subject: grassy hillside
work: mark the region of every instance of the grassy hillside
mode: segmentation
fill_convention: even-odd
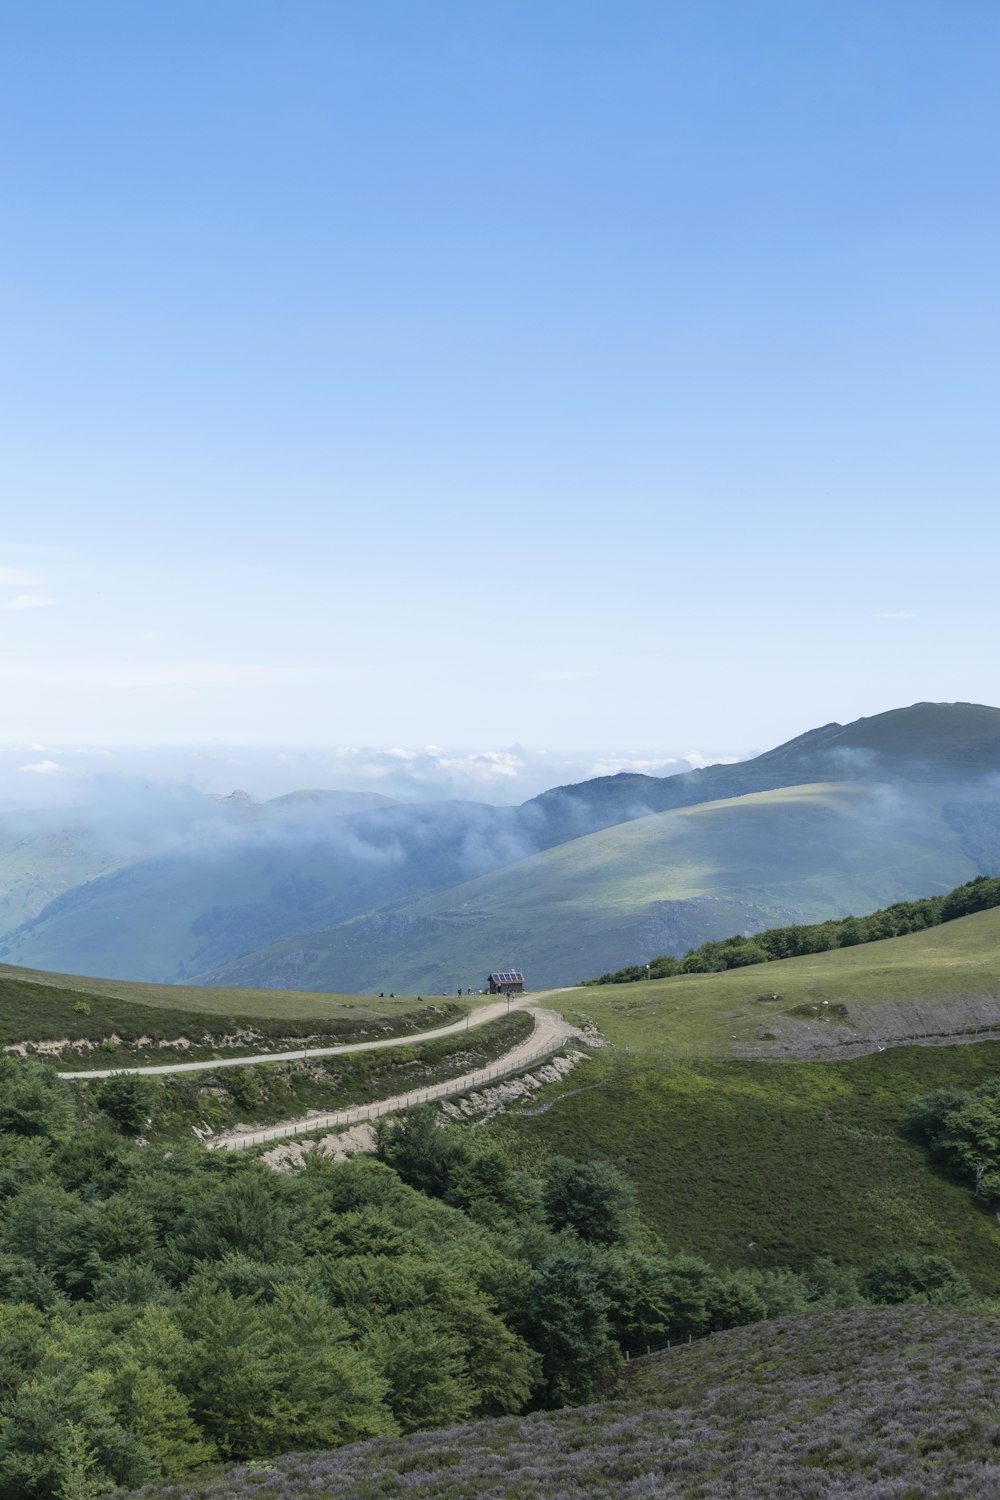
[[[208,976],[213,982],[246,984],[293,983],[302,988],[402,988],[438,992],[476,983],[492,968],[517,966],[533,986],[575,983],[585,975],[666,952],[681,952],[711,937],[869,910],[896,900],[944,891],[978,872],[941,812],[956,790],[947,783],[893,790],[861,783],[824,783],[761,793],[642,818],[581,838],[446,891],[327,931],[318,929],[217,969]]]
[[[801,1057],[849,1054],[856,1049],[929,1035],[936,1040],[1000,1024],[1000,907],[906,936],[713,974],[699,974],[623,985],[587,986],[557,999],[568,1015],[592,1018],[611,1042],[635,1053],[674,1057],[735,1056]]]
[[[184,1057],[224,1055],[237,1045],[244,1051],[269,1050],[278,1040],[320,1036],[339,1040],[383,1034],[402,1034],[443,1024],[463,1013],[458,1001],[423,1002],[414,997],[379,998],[366,996],[145,985],[49,973],[0,965],[0,1047],[19,1043],[88,1042],[100,1047],[101,1064],[113,1067],[116,1061],[164,1062],[159,1044],[186,1038]]]
[[[68,890],[110,872],[136,856],[135,845],[119,837],[103,835],[80,819],[75,811],[60,810],[8,812],[0,816],[0,935],[7,934],[20,924],[36,916],[52,900]]]
[[[928,1167],[926,1155],[900,1132],[915,1099],[937,1087],[973,1088],[1000,1076],[1000,1040],[962,1046],[897,1045],[910,1036],[967,1041],[980,1028],[1000,1029],[1000,910],[994,909],[902,938],[725,973],[569,991],[551,998],[572,1020],[595,1020],[613,1046],[540,1095],[536,1105],[486,1126],[530,1161],[553,1151],[612,1162],[636,1183],[644,1216],[673,1246],[730,1266],[804,1266],[818,1254],[861,1265],[902,1246],[948,1255],[989,1295],[1000,1295],[997,1232],[992,1210]]]
[[[711,1500],[738,1495],[756,1500],[838,1500],[863,1494],[890,1500],[975,1500],[1000,1490],[997,1407],[1000,1397],[1000,1318],[934,1308],[898,1307],[809,1314],[717,1334],[705,1341],[634,1363],[608,1400],[576,1409],[489,1421],[396,1439],[382,1438],[323,1454],[296,1455],[141,1491],[160,1500],[284,1500],[306,1493],[318,1500],[392,1500],[403,1496],[440,1500],[545,1500],[568,1494],[600,1500],[659,1496]]]
[[[31,920],[60,896],[150,857],[155,848],[188,840],[194,845],[203,844],[207,830],[221,831],[231,842],[233,833],[267,829],[286,837],[303,836],[334,817],[391,805],[390,800],[373,793],[302,791],[261,804],[241,796],[217,799],[182,789],[174,796],[168,788],[162,795],[127,782],[115,787],[109,778],[103,800],[92,806],[10,810],[0,814],[0,936]]]
[[[638,1189],[642,1215],[673,1250],[701,1254],[718,1266],[804,1268],[820,1255],[860,1267],[902,1248],[948,1256],[990,1297],[1000,1297],[997,1226],[991,1209],[976,1206],[969,1191],[930,1171],[924,1151],[899,1133],[915,1099],[937,1086],[974,1087],[1000,1074],[1000,1043],[986,1042],[973,1046],[896,1048],[841,1062],[685,1061],[602,1053],[577,1067],[570,1079],[546,1089],[523,1115],[508,1115],[482,1128],[514,1145],[527,1163],[553,1151],[578,1159],[607,1161],[623,1171]]]

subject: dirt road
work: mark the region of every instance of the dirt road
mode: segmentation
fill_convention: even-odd
[[[496,1019],[512,1010],[534,1006],[538,1000],[563,991],[547,990],[509,1002],[505,999],[484,1005],[461,1020],[443,1027],[422,1033],[412,1033],[373,1041],[314,1047],[306,1046],[280,1052],[184,1063],[176,1062],[160,1065],[60,1072],[62,1078],[83,1080],[104,1078],[121,1073],[149,1076],[206,1071],[214,1072],[224,1068],[250,1066],[262,1063],[288,1062],[306,1057],[318,1058],[411,1045],[457,1034]]]
[[[279,1123],[272,1126],[225,1132],[204,1142],[212,1149],[237,1150],[275,1140],[323,1129],[338,1128],[370,1120],[424,1103],[477,1089],[507,1074],[521,1070],[537,1059],[556,1050],[566,1041],[581,1034],[556,1012],[537,1008],[534,1001],[521,1003],[535,1016],[535,1028],[528,1039],[488,1066],[450,1080],[372,1103]],[[455,1027],[427,1035],[445,1035]]]

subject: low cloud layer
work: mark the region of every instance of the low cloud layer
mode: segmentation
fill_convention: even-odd
[[[692,750],[659,754],[608,751],[552,752],[515,746],[457,750],[438,747],[340,747],[328,749],[257,750],[243,747],[139,748],[78,748],[39,744],[0,747],[0,807],[108,804],[108,786],[144,784],[151,788],[184,788],[193,793],[224,796],[239,787],[259,802],[307,788],[364,792],[404,801],[467,800],[514,806],[550,788],[627,771],[663,777],[717,761],[740,759],[732,754],[712,756]]]

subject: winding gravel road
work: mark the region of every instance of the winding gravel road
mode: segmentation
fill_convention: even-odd
[[[250,1066],[262,1063],[287,1062],[306,1057],[317,1058],[404,1046],[454,1035],[498,1018],[511,1010],[532,1007],[538,1000],[563,991],[547,990],[509,1003],[505,999],[485,1005],[459,1021],[431,1031],[407,1034],[366,1042],[340,1044],[326,1047],[304,1047],[268,1054],[263,1053],[204,1061],[133,1067],[120,1067],[91,1070],[59,1072],[61,1078],[83,1080],[104,1078],[123,1073],[150,1076],[207,1071],[214,1072],[223,1068]]]
[[[238,1150],[275,1140],[319,1130],[355,1125],[426,1102],[472,1091],[511,1073],[520,1071],[533,1061],[557,1050],[566,1041],[582,1034],[557,1012],[536,1008],[535,998],[520,1003],[517,1007],[533,1011],[535,1023],[531,1036],[491,1064],[459,1077],[365,1105],[352,1107],[251,1129],[226,1131],[203,1142],[211,1149]],[[445,1035],[457,1029],[452,1027],[435,1033],[427,1033],[426,1037]],[[486,1007],[495,1015],[497,1007]],[[357,1049],[341,1048],[333,1050],[346,1051]],[[500,1013],[506,1013],[505,1002]]]

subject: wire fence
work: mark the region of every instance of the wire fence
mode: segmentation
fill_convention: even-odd
[[[636,1349],[622,1349],[622,1355],[626,1363],[638,1358],[646,1357],[671,1350],[689,1346],[695,1342],[699,1342],[711,1336],[710,1334],[702,1333],[672,1340],[668,1340],[664,1343],[651,1345],[647,1344]]]
[[[263,1127],[259,1131],[204,1142],[209,1148],[228,1150],[249,1149],[257,1145],[308,1134],[321,1130],[346,1128],[352,1125],[369,1122],[382,1116],[415,1107],[419,1104],[473,1092],[504,1077],[524,1071],[543,1058],[554,1055],[564,1047],[567,1038],[561,1037],[545,1044],[526,1056],[511,1056],[477,1072],[365,1106],[359,1106],[312,1117],[282,1125]]]

